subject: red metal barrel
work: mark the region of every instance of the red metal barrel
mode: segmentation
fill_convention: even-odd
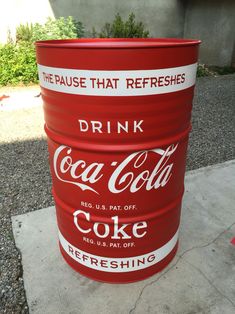
[[[45,129],[47,134],[54,196],[56,206],[60,248],[63,256],[70,266],[82,274],[99,281],[123,283],[141,280],[161,270],[172,260],[177,251],[181,204],[184,187],[185,164],[193,96],[197,65],[199,41],[178,39],[80,39],[68,40],[41,41],[36,43],[38,68],[45,113]]]

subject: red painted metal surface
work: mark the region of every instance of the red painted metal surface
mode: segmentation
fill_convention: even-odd
[[[140,280],[152,275],[166,266],[174,256],[177,251],[181,204],[184,187],[185,166],[188,136],[191,127],[190,120],[198,54],[199,41],[174,39],[83,39],[79,40],[46,41],[36,43],[40,82],[44,104],[45,128],[47,135],[54,196],[56,207],[61,252],[68,264],[82,274],[99,281],[122,283]]]

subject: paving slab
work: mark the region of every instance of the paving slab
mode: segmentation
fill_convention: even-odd
[[[235,246],[230,243],[235,234],[235,193],[234,189],[235,175],[235,160],[220,164],[188,172],[185,179],[185,193],[183,203],[180,236],[180,244],[178,254],[166,269],[147,280],[132,284],[118,285],[99,283],[86,278],[72,270],[64,261],[60,255],[58,245],[55,208],[51,207],[21,215],[12,217],[13,229],[16,245],[22,253],[23,273],[24,281],[30,313],[46,314],[57,313],[65,314],[94,313],[111,314],[133,313],[182,314],[206,313],[217,314],[225,313],[230,314],[235,313]]]

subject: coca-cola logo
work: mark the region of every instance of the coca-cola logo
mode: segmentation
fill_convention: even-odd
[[[100,238],[106,238],[111,235],[111,239],[131,239],[133,235],[133,237],[137,238],[141,238],[145,236],[147,232],[146,228],[147,228],[147,221],[139,221],[132,224],[130,223],[123,223],[119,222],[119,216],[112,216],[109,223],[100,222],[93,219],[91,219],[91,214],[82,210],[77,210],[73,213],[74,219],[74,223],[77,229],[84,234],[90,234],[93,230],[93,234]],[[88,222],[91,227],[84,229],[84,227],[80,226],[80,220],[84,221],[84,218]]]
[[[115,194],[120,193],[128,189],[130,193],[135,193],[144,188],[148,191],[162,187],[166,185],[170,179],[172,174],[173,162],[170,161],[171,157],[178,147],[178,143],[169,146],[165,149],[158,148],[154,149],[135,152],[126,157],[122,162],[112,161],[108,164],[96,162],[89,163],[82,159],[74,159],[72,148],[63,145],[57,148],[54,154],[53,163],[54,171],[57,178],[61,181],[66,183],[75,185],[83,191],[88,190],[100,195],[96,183],[104,178],[104,171],[105,167],[111,167],[111,174],[107,181],[107,187],[110,192]],[[154,168],[150,170],[146,167],[147,161],[151,152],[155,153],[160,157],[155,160]]]

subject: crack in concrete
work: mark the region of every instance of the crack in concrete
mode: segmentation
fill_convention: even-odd
[[[233,303],[233,301],[228,297],[221,292],[213,283],[206,275],[202,270],[198,268],[198,267],[186,260],[183,260],[190,265],[201,274],[206,281],[223,297],[229,301],[234,308],[235,308],[235,303]]]
[[[178,257],[178,260],[168,269],[164,272],[156,279],[155,279],[152,281],[146,284],[141,290],[135,302],[134,306],[130,309],[129,314],[135,313],[134,312],[140,300],[145,289],[153,284],[159,280],[167,273],[178,264],[178,263],[181,258],[182,257]]]
[[[221,232],[211,241],[204,245],[199,246],[195,246],[191,248],[190,248],[185,251],[180,255],[178,256],[181,257],[182,257],[189,252],[195,249],[200,249],[205,248],[216,242],[217,240],[218,239],[225,233],[232,228],[235,224],[235,223],[234,221],[231,225]]]
[[[180,255],[178,255],[178,260],[168,269],[164,272],[156,279],[146,284],[141,290],[135,302],[133,307],[130,309],[129,314],[133,314],[136,309],[141,298],[143,294],[145,289],[150,286],[157,282],[165,275],[172,270],[185,255],[189,252],[195,249],[201,249],[207,247],[216,242],[217,238],[218,239],[225,233],[232,228],[235,224],[235,222],[233,222],[233,223],[226,228],[226,229],[221,232],[211,241],[204,245],[199,246],[195,246],[185,251]],[[212,287],[214,287],[219,294],[225,298],[235,307],[235,304],[226,296],[222,294],[214,284],[202,273],[202,275],[204,275],[204,278],[210,283]],[[193,265],[192,265],[193,267],[195,266]]]

